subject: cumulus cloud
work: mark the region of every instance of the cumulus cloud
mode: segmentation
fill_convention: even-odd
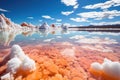
[[[73,11],[67,11],[65,12],[63,11],[60,13],[66,16],[70,15],[71,14],[75,12]]]
[[[97,20],[100,20],[104,18],[113,19],[115,17],[120,16],[120,11],[114,10],[110,11],[101,11],[97,12],[95,11],[91,12],[87,12],[79,13],[77,15],[83,18],[89,19],[89,18]]]
[[[78,4],[73,7],[75,9],[77,9],[79,6],[79,4]]]
[[[114,6],[120,6],[120,0],[109,0],[103,3],[99,3],[91,5],[84,6],[83,8],[88,9],[95,9],[99,8],[103,9],[107,9]]]
[[[64,23],[64,26],[73,26],[69,23]]]
[[[78,0],[61,0],[61,2],[65,4],[67,6],[73,6],[73,8],[74,10],[70,11],[63,11],[60,13],[66,16],[70,15],[70,14],[74,13],[75,8],[76,9],[79,7]]]
[[[30,17],[26,17],[29,19],[34,19],[34,17],[28,16]]]
[[[56,19],[57,22],[61,22],[63,20],[61,19]]]
[[[10,12],[8,10],[0,8],[0,11],[3,12]]]
[[[111,25],[120,24],[120,21],[117,21],[113,22],[105,22],[93,23],[89,23],[92,25]]]
[[[57,25],[61,25],[63,23],[57,22],[53,23],[53,24]]]
[[[42,20],[37,20],[40,22],[42,22]]]
[[[74,6],[78,3],[77,0],[61,0],[61,2],[65,4],[67,6]]]
[[[87,22],[89,21],[84,18],[70,18],[70,20],[77,22]]]
[[[54,20],[54,18],[50,17],[52,16],[46,15],[41,16],[46,19],[49,19]]]
[[[120,78],[119,74],[120,76],[120,63],[118,62],[114,62],[106,58],[105,58],[103,63],[101,64],[97,62],[92,63],[91,66],[91,73],[94,72],[95,72],[97,73],[93,75],[95,75],[99,74],[99,73],[104,74],[107,76],[103,76],[101,75],[101,76],[106,78],[109,79],[114,78],[112,79],[116,78],[114,79],[119,80]],[[100,75],[99,75],[99,76],[100,76]]]

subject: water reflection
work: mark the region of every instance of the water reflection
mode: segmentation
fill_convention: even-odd
[[[102,49],[104,49],[100,47],[100,45],[104,46],[107,45],[111,46],[112,45],[117,45],[115,44],[119,45],[120,44],[119,41],[120,41],[118,37],[116,37],[120,35],[120,33],[110,33],[104,32],[106,33],[98,32],[99,33],[95,32],[88,32],[72,31],[65,30],[53,29],[49,30],[43,29],[41,29],[39,30],[34,31],[28,30],[29,31],[25,30],[19,30],[21,31],[16,30],[0,31],[0,45],[7,46],[9,46],[11,42],[17,42],[15,43],[21,42],[18,40],[22,39],[20,40],[24,43],[29,43],[30,45],[29,41],[35,41],[30,43],[33,43],[38,42],[42,43],[47,42],[65,42],[67,41],[72,43],[75,44],[79,45],[80,44],[83,48],[87,48],[92,49],[94,49],[89,47],[90,46],[96,46],[96,44],[98,45],[96,49],[95,49],[96,51],[99,47],[100,51]],[[22,35],[24,36],[21,36]]]
[[[5,45],[3,46],[8,46],[12,40],[13,42],[15,38],[18,34],[21,34],[21,32],[16,31],[12,31],[10,30],[8,31],[0,31],[0,44]]]
[[[18,35],[22,35],[26,37],[31,36],[34,34],[39,34],[41,36],[48,36],[48,34],[53,34],[51,35],[59,34],[63,33],[61,34],[66,33],[67,33],[66,29],[65,31],[61,30],[53,30],[55,29],[51,30],[41,29],[39,30],[34,31],[28,30],[22,30],[24,31],[20,30],[0,30],[0,45],[6,46],[10,46],[8,45],[13,41],[15,41],[15,39]],[[57,37],[62,38],[60,36]],[[48,41],[47,39],[46,41]],[[21,37],[21,39],[22,39],[22,38]]]

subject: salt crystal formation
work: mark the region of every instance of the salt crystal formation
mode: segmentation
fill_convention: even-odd
[[[19,45],[13,45],[11,51],[10,55],[10,59],[7,63],[7,72],[11,74],[6,74],[1,77],[1,80],[7,80],[5,79],[9,80],[11,78],[10,75],[13,75],[17,73],[23,73],[20,75],[24,75],[23,71],[24,72],[28,73],[34,71],[35,71],[36,67],[35,65],[35,61],[31,59],[26,55],[25,55],[23,51]]]
[[[39,28],[40,29],[49,29],[49,26],[46,22],[42,24]]]
[[[10,73],[9,73],[5,74],[5,75],[1,77],[1,80],[14,80],[13,74],[12,76]]]
[[[11,59],[15,57],[19,58],[21,61],[24,60],[25,56],[26,56],[23,51],[19,45],[13,45],[11,49],[10,57]]]
[[[13,22],[8,18],[6,18],[4,14],[1,14],[0,17],[0,29],[13,29],[18,28],[16,29],[21,28],[21,26]]]
[[[92,63],[91,66],[90,72],[94,75],[98,77],[101,77],[102,79],[109,80],[120,80],[120,63],[118,62],[113,62],[110,60],[106,58],[105,58],[103,63],[101,64],[97,62]]]
[[[13,74],[17,73],[17,72],[20,67],[22,63],[22,62],[19,58],[15,57],[11,59],[10,59],[7,64],[7,72],[11,72]]]

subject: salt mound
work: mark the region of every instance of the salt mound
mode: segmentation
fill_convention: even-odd
[[[7,72],[10,72],[14,74],[17,72],[20,67],[22,63],[22,62],[19,58],[15,57],[15,58],[10,59],[7,64]]]
[[[114,80],[120,80],[120,63],[118,62],[113,62],[110,60],[106,58],[105,58],[103,63],[101,64],[97,62],[92,63],[91,65],[91,69],[90,70],[93,75],[101,77],[106,80],[111,80],[109,79]]]
[[[95,62],[91,64],[91,67],[96,70],[102,70],[102,67],[100,63]]]
[[[13,74],[11,75],[17,74],[17,71],[19,74],[19,71],[22,71],[23,73],[22,72],[23,76],[25,71],[25,73],[28,73],[34,71],[35,71],[36,67],[35,65],[35,61],[31,59],[26,55],[25,54],[19,45],[13,45],[11,51],[10,55],[10,59],[7,63],[7,72]],[[10,80],[6,77],[9,77],[9,74],[6,74],[2,76],[1,79],[2,80]]]
[[[111,75],[109,76],[119,77],[120,79],[120,63],[118,62],[105,62],[101,65],[103,66],[103,70],[105,73]]]
[[[12,76],[10,73],[8,73],[0,78],[2,79],[0,80],[14,80],[13,74]]]
[[[39,28],[40,29],[49,29],[49,24],[48,26],[47,22],[43,23]]]
[[[15,56],[19,58],[20,60],[24,60],[25,56],[24,52],[23,51],[19,45],[13,45],[11,49],[10,58],[14,58]]]
[[[36,69],[35,65],[35,61],[31,59],[27,56],[26,56],[22,63],[21,67],[23,70],[30,71],[30,72],[35,70]]]

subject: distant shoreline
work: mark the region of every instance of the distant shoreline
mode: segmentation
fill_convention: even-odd
[[[91,27],[69,27],[68,29],[71,31],[90,31],[93,32],[91,31],[97,32],[101,32],[99,31],[104,32],[120,32],[120,27],[100,27],[102,26],[95,27],[97,26],[93,26]]]

